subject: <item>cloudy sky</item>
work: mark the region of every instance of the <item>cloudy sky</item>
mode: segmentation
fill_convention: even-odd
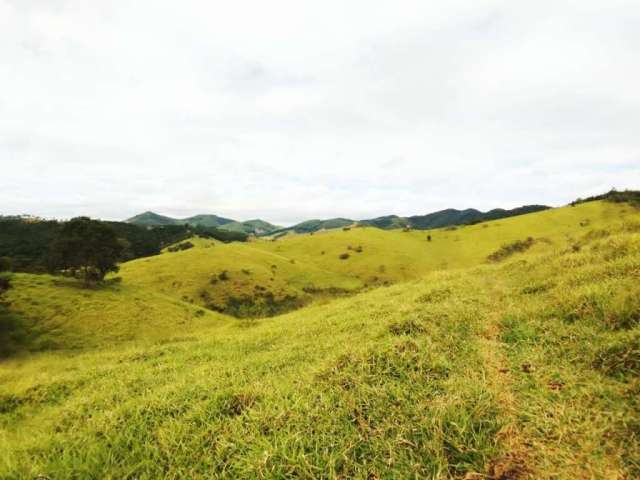
[[[148,209],[177,217],[209,212],[240,219],[262,218],[285,225],[305,219],[341,216],[365,218],[386,214],[420,214],[447,207],[512,207],[529,203],[563,204],[578,196],[599,193],[610,188],[640,188],[640,1],[404,0],[168,1],[0,0],[0,214],[28,213],[60,219],[81,214],[119,220]]]

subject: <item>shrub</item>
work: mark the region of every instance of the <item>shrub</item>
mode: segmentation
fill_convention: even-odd
[[[177,244],[177,245],[168,248],[169,253],[170,252],[174,252],[183,251],[194,247],[194,244],[188,241]]]
[[[227,270],[224,270],[218,275],[218,279],[221,281],[226,281],[230,278]]]
[[[339,259],[344,260],[348,259],[350,256],[347,252],[343,253],[339,255]]]
[[[518,252],[523,252],[530,248],[535,242],[535,241],[532,237],[528,237],[525,241],[518,240],[509,244],[505,244],[498,250],[494,252],[486,258],[491,262],[498,262]]]

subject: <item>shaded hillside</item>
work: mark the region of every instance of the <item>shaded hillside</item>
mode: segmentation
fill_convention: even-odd
[[[267,235],[281,228],[268,222],[258,219],[241,222],[236,221],[229,223],[227,223],[219,228],[230,231],[234,231],[257,236]]]
[[[226,218],[211,214],[200,214],[194,216],[179,220],[175,220],[179,223],[187,224],[195,226],[216,227],[222,227],[227,224],[235,222],[234,220]]]

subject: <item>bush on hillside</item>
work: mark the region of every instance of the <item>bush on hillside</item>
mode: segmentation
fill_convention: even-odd
[[[634,190],[630,190],[618,191],[614,188],[608,192],[603,194],[588,197],[584,199],[578,198],[569,204],[573,206],[583,203],[601,200],[603,200],[615,203],[622,203],[626,202],[636,207],[640,207],[640,191]]]
[[[339,259],[344,260],[348,259],[351,256],[347,253],[343,253],[339,255]]]
[[[194,244],[188,241],[177,244],[177,245],[168,248],[169,253],[170,252],[175,252],[182,251],[193,248]]]
[[[531,237],[529,237],[525,240],[518,240],[509,244],[505,244],[498,250],[494,252],[486,258],[491,262],[499,262],[512,255],[519,252],[523,252],[529,249],[536,241]]]

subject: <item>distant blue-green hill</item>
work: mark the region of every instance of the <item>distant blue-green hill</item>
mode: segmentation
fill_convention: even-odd
[[[147,211],[130,218],[125,221],[128,223],[145,226],[178,225],[188,224],[193,226],[212,227],[221,229],[249,234],[264,235],[280,228],[265,221],[258,219],[243,222],[211,214],[201,214],[181,219],[165,216],[149,211]]]
[[[474,209],[456,210],[458,209],[447,209],[423,215],[419,215],[406,217],[401,217],[394,215],[384,216],[368,220],[363,220],[358,223],[361,225],[368,225],[386,229],[403,228],[407,227],[415,229],[426,229],[439,228],[449,226],[469,224],[521,215],[549,209],[550,207],[542,205],[528,205],[508,210],[506,209],[495,209],[485,212]]]
[[[130,218],[125,222],[146,226],[171,225],[182,225],[187,224],[195,226],[211,227],[260,236],[280,236],[290,233],[306,234],[324,230],[349,227],[353,225],[372,226],[383,229],[411,228],[420,230],[476,223],[484,221],[495,220],[545,210],[551,208],[544,205],[528,205],[512,209],[495,209],[485,212],[470,208],[465,210],[447,209],[427,214],[404,217],[392,215],[357,221],[345,218],[319,219],[308,220],[289,227],[280,227],[259,219],[244,221],[240,221],[209,214],[203,214],[181,219],[161,215],[148,211]]]

